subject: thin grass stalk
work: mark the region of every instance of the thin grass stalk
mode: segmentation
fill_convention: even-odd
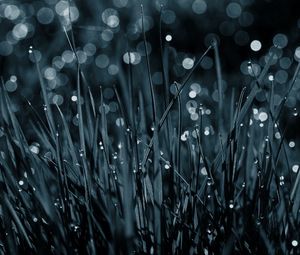
[[[223,82],[222,79],[221,64],[217,39],[216,41],[215,37],[212,43],[214,51],[215,66],[216,70],[217,77],[218,95],[218,108],[219,122],[219,132],[222,136],[224,132],[223,107],[223,99],[224,101],[223,92],[224,94],[222,83]]]
[[[151,73],[150,62],[148,54],[148,48],[146,38],[146,34],[144,24],[144,14],[143,5],[141,5],[142,24],[142,28],[143,40],[146,58],[147,69],[149,82],[150,86],[150,90],[152,107],[152,118],[154,126],[155,130],[156,128],[157,122],[157,115],[156,102],[154,90]]]
[[[207,49],[199,59],[187,76],[180,85],[178,91],[174,96],[167,107],[158,123],[158,132],[160,131],[170,111],[172,107],[176,101],[179,95],[187,83],[197,66],[201,63],[203,59],[208,53],[212,47],[210,45]],[[145,153],[144,158],[142,162],[142,165],[145,165],[146,162],[152,149],[153,143],[153,137],[152,137],[149,143],[149,145],[148,149]]]

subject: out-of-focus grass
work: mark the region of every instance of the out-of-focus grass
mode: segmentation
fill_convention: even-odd
[[[126,96],[120,93],[125,89],[118,84],[113,84],[120,115],[124,122],[117,127],[111,125],[105,112],[105,99],[100,85],[97,94],[92,93],[89,86],[97,86],[86,81],[84,72],[78,63],[76,71],[77,102],[75,109],[63,109],[49,103],[39,65],[36,65],[41,87],[45,114],[41,117],[30,102],[25,110],[31,112],[32,128],[40,145],[41,153],[37,153],[29,146],[26,134],[14,113],[10,99],[3,84],[0,90],[1,106],[1,135],[0,177],[1,189],[0,216],[1,238],[0,249],[2,254],[248,254],[299,254],[299,189],[300,171],[296,174],[291,172],[289,153],[284,131],[279,122],[285,103],[299,72],[299,64],[278,107],[274,105],[274,82],[266,79],[270,67],[271,57],[258,77],[254,76],[253,81],[244,88],[238,97],[234,92],[225,98],[222,89],[221,58],[215,41],[207,49],[181,81],[175,81],[176,92],[173,97],[165,90],[163,103],[158,103],[158,97],[151,79],[151,60],[147,53],[146,34],[143,30],[144,47],[146,51],[144,80],[147,90],[138,88],[134,85],[135,69],[129,64]],[[187,123],[189,132],[194,134],[182,138],[183,125],[181,96],[192,79],[204,57],[214,49],[219,102],[214,113],[217,133],[209,136],[205,134],[204,125],[208,118],[201,107],[196,109],[200,117],[196,125]],[[255,96],[260,92],[265,93],[267,100],[265,107],[269,117],[263,127],[254,122],[253,107]],[[164,84],[169,87],[167,48],[161,42],[161,61]],[[73,31],[65,31],[70,47],[76,56]],[[74,111],[78,117],[78,125],[75,130],[68,111]],[[279,133],[282,139],[275,139],[275,133]],[[151,105],[151,111],[146,111],[146,104]]]

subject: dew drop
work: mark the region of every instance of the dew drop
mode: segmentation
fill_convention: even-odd
[[[292,148],[296,147],[295,146],[295,142],[294,141],[290,141],[289,143],[289,147]]]
[[[168,162],[167,161],[164,167],[166,170],[170,169],[170,163]]]
[[[292,166],[292,171],[295,173],[297,173],[299,169],[299,165],[297,164],[296,164]]]
[[[172,40],[172,36],[168,34],[169,35],[166,35],[165,39],[168,43],[169,42]]]
[[[296,240],[292,240],[291,245],[292,243],[293,248],[294,247],[298,246],[298,241]]]

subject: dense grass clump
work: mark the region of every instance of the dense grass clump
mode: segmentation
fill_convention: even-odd
[[[76,85],[76,94],[72,98],[75,103],[63,108],[50,102],[39,62],[35,60],[35,76],[38,76],[41,89],[40,103],[36,105],[24,98],[24,111],[28,112],[28,119],[20,121],[21,116],[16,116],[13,105],[3,82],[0,91],[0,120],[1,126],[0,185],[0,250],[2,254],[222,254],[299,254],[300,203],[299,188],[300,175],[291,153],[285,136],[287,127],[282,121],[286,111],[285,104],[299,75],[300,65],[291,67],[293,73],[281,96],[278,104],[273,103],[276,84],[270,72],[271,63],[276,54],[273,47],[261,72],[257,73],[250,60],[247,66],[252,80],[240,90],[229,88],[224,93],[218,42],[214,40],[180,81],[170,82],[168,66],[172,65],[166,53],[168,47],[160,40],[162,78],[165,89],[159,93],[153,84],[151,72],[151,59],[147,53],[147,36],[143,27],[144,56],[142,62],[144,72],[143,87],[135,84],[136,69],[131,63],[131,55],[128,51],[128,64],[123,77],[110,86],[117,104],[117,111],[113,114],[108,114],[102,85],[89,83],[86,78],[87,69],[83,69],[78,60],[72,74]],[[195,75],[202,75],[198,67],[206,55],[213,57],[217,84],[217,100],[210,102],[212,109],[211,115],[198,97],[198,107],[189,106],[188,111],[198,117],[197,121],[187,120],[185,107],[187,88],[191,85]],[[73,31],[64,30],[70,48],[78,59]],[[256,101],[258,93],[266,98],[263,104]],[[173,95],[168,91],[171,83],[175,89]],[[35,59],[34,50],[29,53]],[[264,110],[259,112],[257,104]],[[31,128],[22,129],[29,124]]]

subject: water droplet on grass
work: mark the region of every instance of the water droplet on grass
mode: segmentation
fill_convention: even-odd
[[[32,143],[29,147],[30,151],[35,154],[39,154],[40,151],[39,146],[41,146],[37,143]]]
[[[168,43],[169,42],[172,40],[172,36],[168,34],[169,35],[166,35],[165,39]]]
[[[298,245],[298,241],[296,240],[292,240],[291,244],[292,244],[293,247],[297,247]]]
[[[207,175],[207,171],[205,167],[202,167],[200,171],[202,175],[206,175],[205,176]]]
[[[292,171],[295,173],[297,173],[299,169],[299,165],[297,164],[296,164],[292,166]]]
[[[296,147],[295,146],[295,142],[294,141],[290,141],[289,143],[289,147],[292,148]]]
[[[169,162],[166,162],[165,166],[163,167],[167,170],[171,168],[169,167],[171,167]]]

